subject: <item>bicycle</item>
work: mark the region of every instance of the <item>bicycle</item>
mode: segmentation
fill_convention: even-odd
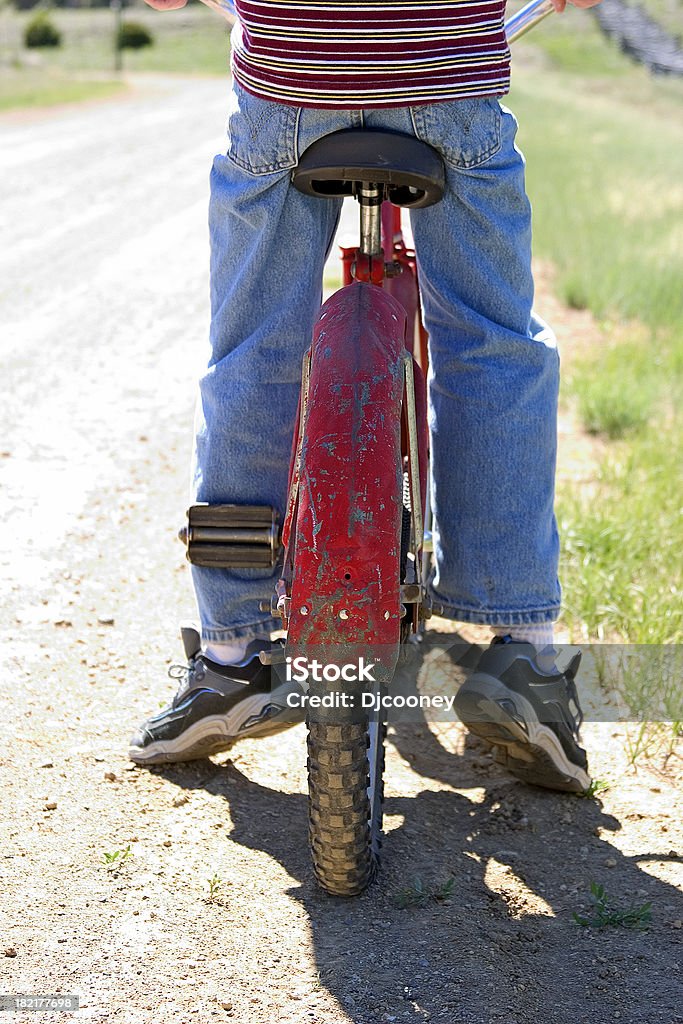
[[[421,632],[431,612],[425,586],[430,554],[430,514],[428,501],[427,338],[421,322],[415,253],[404,242],[400,209],[425,207],[442,199],[446,172],[438,151],[418,139],[382,130],[339,131],[320,139],[304,152],[291,176],[294,187],[317,198],[354,196],[360,204],[360,246],[342,251],[343,285],[322,307],[304,363],[297,426],[293,443],[287,506],[281,531],[273,508],[194,505],[185,534],[190,562],[221,567],[275,566],[282,550],[282,574],[272,601],[263,608],[282,619],[286,647],[262,658],[291,680],[293,667],[305,674],[308,735],[309,836],[315,874],[323,888],[337,896],[353,896],[363,891],[378,870],[381,841],[385,723],[381,703],[403,650]],[[506,24],[509,41],[521,35],[553,10],[550,0],[533,0]],[[224,13],[223,3],[203,0]]]

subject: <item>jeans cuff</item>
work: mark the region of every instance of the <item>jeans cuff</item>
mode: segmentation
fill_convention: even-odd
[[[434,614],[444,618],[465,623],[483,625],[526,625],[548,623],[556,621],[560,616],[560,605],[536,609],[526,609],[522,611],[500,610],[480,610],[445,604],[437,598],[433,598],[432,610]]]
[[[202,627],[201,634],[203,640],[210,643],[232,643],[239,640],[268,639],[271,633],[282,630],[282,622],[271,617],[255,623],[223,629]]]

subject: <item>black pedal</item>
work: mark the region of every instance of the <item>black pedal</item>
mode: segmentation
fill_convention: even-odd
[[[186,544],[188,560],[194,565],[217,568],[270,568],[277,563],[280,545],[278,512],[274,509],[264,506],[219,505],[199,504],[190,507],[187,512],[188,524],[179,531],[179,538]]]

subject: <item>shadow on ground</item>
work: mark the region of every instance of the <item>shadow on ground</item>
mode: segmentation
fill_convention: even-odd
[[[637,1020],[647,1024],[681,1024],[681,933],[671,926],[683,913],[679,892],[645,871],[649,861],[679,860],[675,851],[654,850],[627,857],[610,841],[622,826],[594,799],[576,798],[524,786],[502,775],[477,740],[464,736],[461,750],[448,750],[434,728],[414,722],[390,728],[389,743],[425,785],[416,795],[397,795],[397,781],[389,777],[385,812],[388,831],[383,848],[383,869],[377,882],[363,896],[347,901],[325,895],[314,882],[306,846],[307,800],[303,794],[285,794],[253,782],[232,763],[205,762],[163,769],[164,778],[183,789],[201,788],[226,800],[233,825],[229,840],[277,860],[298,883],[289,890],[309,916],[319,980],[355,1024],[439,1020],[454,1024],[532,1024],[542,1020],[566,1024],[603,1024]],[[621,910],[652,903],[652,924],[647,927],[581,927],[573,914],[591,917],[589,885],[604,884],[611,907]],[[474,658],[462,641],[454,658],[456,671]]]

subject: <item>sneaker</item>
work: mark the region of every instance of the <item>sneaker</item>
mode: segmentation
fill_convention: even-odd
[[[244,661],[237,665],[219,665],[201,653],[200,636],[196,628],[181,627],[181,635],[188,662],[186,666],[171,666],[168,675],[181,681],[172,704],[144,722],[130,740],[129,758],[140,765],[190,761],[228,750],[239,739],[271,735],[291,726],[298,720],[294,711],[287,706],[286,697],[293,687],[280,686],[271,691],[271,667],[262,664],[258,657],[260,650],[271,649],[265,641],[254,641],[248,647]]]
[[[590,785],[586,753],[579,743],[579,731],[583,718],[574,681],[581,659],[581,652],[572,647],[562,659],[566,663],[560,668],[557,663],[559,652],[552,647],[539,652],[531,645],[505,638],[496,638],[481,656],[473,674],[462,686],[455,699],[454,706],[461,720],[469,730],[494,746],[496,760],[520,780],[534,785],[569,792],[585,792]]]

